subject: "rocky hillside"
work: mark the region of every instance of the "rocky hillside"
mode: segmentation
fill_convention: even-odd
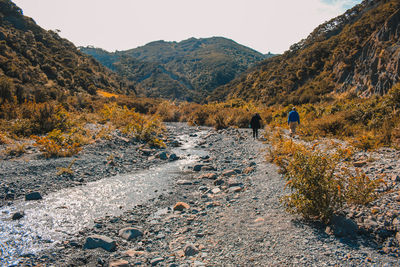
[[[238,44],[231,40],[219,37],[199,39],[192,38],[179,42],[156,41],[141,47],[125,51],[118,51],[114,53],[109,53],[101,49],[90,47],[80,47],[81,51],[92,56],[108,67],[137,84],[137,90],[147,96],[200,101],[210,92],[216,88],[229,82],[258,62],[272,55],[264,55],[249,48]]]
[[[400,2],[392,0],[366,0],[341,15],[319,26],[305,39],[294,45],[282,55],[267,60],[249,74],[241,77],[220,88],[211,96],[208,100],[220,100],[239,97],[249,100],[256,100],[269,104],[279,103],[288,104],[294,104],[314,102],[333,97],[338,94],[344,93],[366,97],[376,94],[385,94],[395,83],[399,82],[399,62],[400,48],[398,44],[399,40],[400,20]]]
[[[122,79],[90,57],[82,53],[69,41],[60,37],[56,32],[44,30],[34,22],[31,18],[24,16],[22,10],[9,0],[0,0],[0,61],[1,93],[0,97],[3,101],[16,95],[19,101],[26,99],[33,99],[39,102],[46,101],[49,97],[54,99],[64,94],[73,94],[81,92],[94,94],[99,89],[110,91],[122,91],[125,84]]]

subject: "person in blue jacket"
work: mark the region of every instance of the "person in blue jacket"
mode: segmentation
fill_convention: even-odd
[[[294,135],[296,133],[296,129],[297,127],[300,123],[300,118],[298,112],[297,112],[295,107],[293,107],[291,111],[289,113],[288,120],[288,124],[291,131],[291,135]]]

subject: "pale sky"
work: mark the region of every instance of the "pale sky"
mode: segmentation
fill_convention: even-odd
[[[142,46],[150,42],[159,40],[172,41],[181,41],[191,37],[204,38],[215,36],[225,37],[263,53],[283,53],[293,44],[308,36],[311,31],[322,23],[343,13],[348,9],[361,2],[361,0],[13,0],[19,7],[23,9],[24,15],[31,17],[43,28],[49,30],[60,30],[59,35],[71,41],[77,46],[83,46],[92,45],[112,52],[116,50],[125,50]]]

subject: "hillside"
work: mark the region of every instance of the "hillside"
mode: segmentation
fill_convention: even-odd
[[[90,57],[80,52],[71,42],[62,38],[54,31],[46,31],[36,24],[33,19],[24,16],[22,10],[9,0],[0,0],[0,77],[1,101],[10,100],[15,96],[21,104],[25,99],[43,102],[49,99],[59,99],[64,95],[72,95],[80,92],[85,93],[95,94],[98,89],[109,91],[121,92],[124,90],[121,85],[125,85],[122,79]]]
[[[154,97],[160,96],[164,98],[175,99],[182,99],[200,101],[216,88],[229,82],[252,66],[256,63],[271,55],[264,55],[244,46],[238,44],[231,40],[220,37],[198,39],[192,38],[179,42],[156,41],[134,49],[109,53],[101,49],[89,47],[80,47],[81,51],[92,56],[108,67],[137,84],[136,88],[144,95]]]
[[[400,25],[400,2],[383,0],[377,1],[366,0],[343,14],[319,26],[305,39],[294,45],[282,55],[274,57],[264,62],[248,74],[237,79],[226,85],[219,88],[208,99],[212,101],[234,98],[242,98],[248,100],[255,100],[263,103],[272,104],[278,103],[287,104],[296,104],[314,102],[330,98],[343,93],[365,97],[377,94],[384,95],[395,83],[399,82],[399,63],[400,47],[398,46]]]

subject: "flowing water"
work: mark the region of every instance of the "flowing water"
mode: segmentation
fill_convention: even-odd
[[[42,250],[56,246],[85,227],[93,226],[95,219],[106,216],[117,216],[136,205],[158,196],[158,191],[167,190],[172,185],[172,181],[182,173],[186,167],[196,161],[199,156],[205,155],[204,151],[195,148],[195,144],[205,132],[200,132],[195,136],[183,135],[179,137],[184,145],[172,151],[183,159],[177,161],[165,163],[149,169],[133,173],[114,176],[84,185],[72,188],[68,188],[46,195],[41,201],[17,201],[11,206],[0,208],[0,266],[18,264],[18,257],[22,255],[28,256]],[[18,211],[24,211],[25,215],[22,219],[15,221],[11,220],[11,215]]]

